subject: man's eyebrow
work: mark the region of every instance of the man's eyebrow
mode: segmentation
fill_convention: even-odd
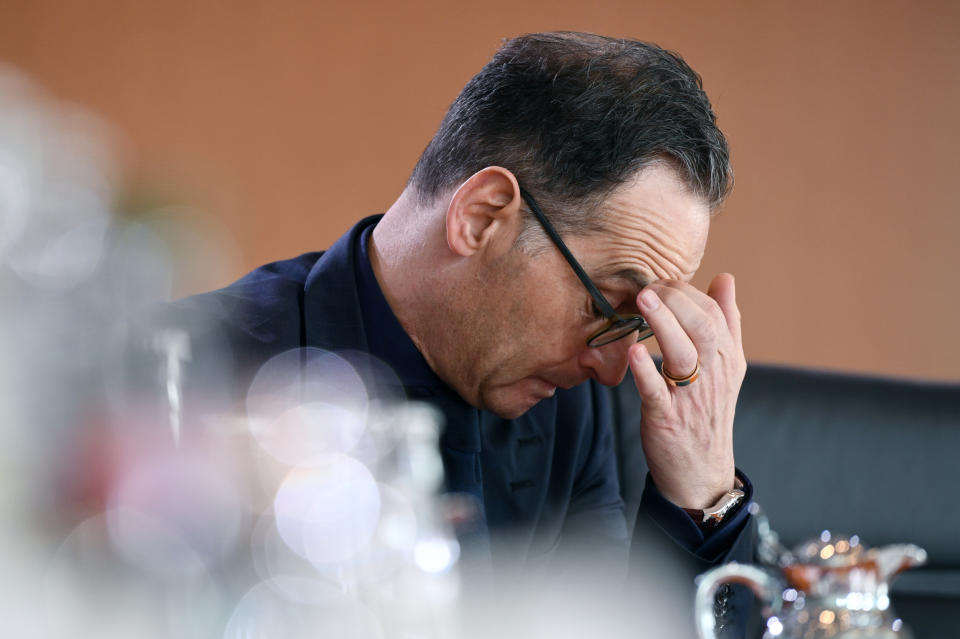
[[[633,269],[625,268],[606,274],[602,274],[602,278],[616,279],[623,280],[634,286],[638,290],[642,289],[650,284],[650,280],[643,274]]]

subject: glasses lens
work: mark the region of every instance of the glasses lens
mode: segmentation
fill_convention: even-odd
[[[637,342],[652,336],[653,332],[643,318],[639,316],[632,316],[615,319],[611,325],[591,337],[588,341],[588,346],[593,347],[600,347],[623,338],[633,333],[639,331],[636,340]]]

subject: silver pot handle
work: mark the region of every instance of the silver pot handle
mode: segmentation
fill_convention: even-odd
[[[781,597],[782,585],[780,581],[769,573],[754,566],[732,562],[712,569],[700,576],[695,601],[696,628],[700,639],[716,639],[715,628],[714,599],[720,586],[727,583],[736,583],[748,586],[764,604],[764,616],[778,613],[782,603]]]

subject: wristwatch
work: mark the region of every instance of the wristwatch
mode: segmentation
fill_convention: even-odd
[[[739,477],[735,477],[735,484],[733,489],[725,493],[714,505],[704,509],[683,509],[702,529],[709,530],[718,527],[726,517],[742,504],[745,498],[744,485]]]

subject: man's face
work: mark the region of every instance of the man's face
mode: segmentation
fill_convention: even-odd
[[[516,418],[560,388],[568,388],[591,378],[609,386],[621,382],[627,370],[627,350],[633,341],[630,336],[599,348],[587,348],[586,339],[606,322],[595,310],[591,297],[554,245],[532,256],[520,251],[496,266],[485,284],[479,305],[483,314],[470,323],[474,328],[468,384],[476,394],[473,402],[503,417]],[[567,246],[618,313],[637,313],[636,295],[644,285],[662,279],[690,280],[702,259],[709,226],[709,209],[681,183],[672,169],[659,163],[642,171],[637,178],[614,193],[603,206],[605,232],[589,237],[563,237]]]

